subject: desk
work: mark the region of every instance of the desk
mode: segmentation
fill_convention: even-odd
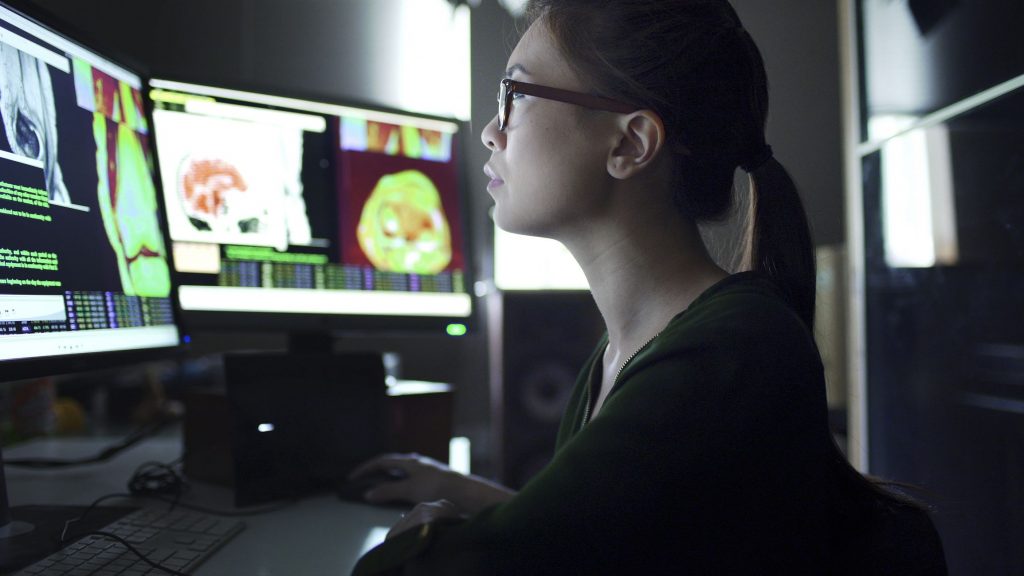
[[[256,516],[242,517],[247,528],[197,568],[196,576],[250,575],[255,576],[328,576],[348,575],[361,553],[382,540],[386,531],[400,516],[400,511],[341,501],[333,495],[325,494],[306,498],[288,507]],[[54,470],[41,470],[7,467],[6,472],[9,497],[12,506],[32,504],[85,505],[106,494],[126,491],[127,481],[138,465],[147,461],[170,462],[181,456],[182,446],[180,436],[162,436],[145,440],[104,463]],[[41,439],[4,449],[4,458],[47,458],[62,459],[89,456],[116,442],[120,438],[100,437],[93,438]],[[233,493],[229,488],[193,482],[182,502],[224,510],[232,510]],[[132,505],[167,506],[159,503],[135,500]],[[118,505],[126,502],[114,500],[104,504]]]

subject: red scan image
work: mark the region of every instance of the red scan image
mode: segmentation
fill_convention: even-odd
[[[94,98],[96,103],[96,111],[116,122],[122,122],[124,115],[122,114],[119,89],[119,82],[111,76],[94,68],[92,69]]]
[[[179,178],[181,195],[187,215],[191,218],[204,222],[212,228],[213,221],[223,214],[226,193],[237,191],[245,192],[249,187],[236,167],[223,160],[214,158],[212,159],[191,159],[186,161],[182,167]]]

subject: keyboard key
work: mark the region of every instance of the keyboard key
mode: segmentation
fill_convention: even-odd
[[[108,565],[107,567],[111,569],[122,570],[127,569],[135,563],[135,558],[125,558],[116,560]]]
[[[162,548],[155,550],[149,554],[147,554],[147,558],[154,562],[159,563],[173,555],[174,551],[173,549]]]
[[[221,536],[231,531],[232,527],[229,523],[225,522],[220,522],[206,530],[206,533],[214,535]]]

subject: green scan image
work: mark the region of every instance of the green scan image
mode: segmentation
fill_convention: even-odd
[[[145,153],[134,131],[125,124],[110,124],[101,113],[94,115],[94,135],[97,147],[98,199],[106,232],[117,261],[123,292],[128,295],[151,297],[166,297],[170,295],[171,287],[169,268],[166,258],[166,250],[157,217],[158,207],[155,188]],[[117,129],[116,134],[107,134],[110,128]]]
[[[450,227],[443,209],[439,192],[431,180],[419,170],[407,170],[381,177],[364,205],[357,229],[357,237],[361,248],[376,269],[385,271],[421,274],[438,274],[451,262],[452,254]]]

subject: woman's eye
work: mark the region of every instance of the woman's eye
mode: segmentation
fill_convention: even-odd
[[[513,101],[518,100],[525,96],[526,95],[516,92],[512,92],[511,94],[511,98]]]

